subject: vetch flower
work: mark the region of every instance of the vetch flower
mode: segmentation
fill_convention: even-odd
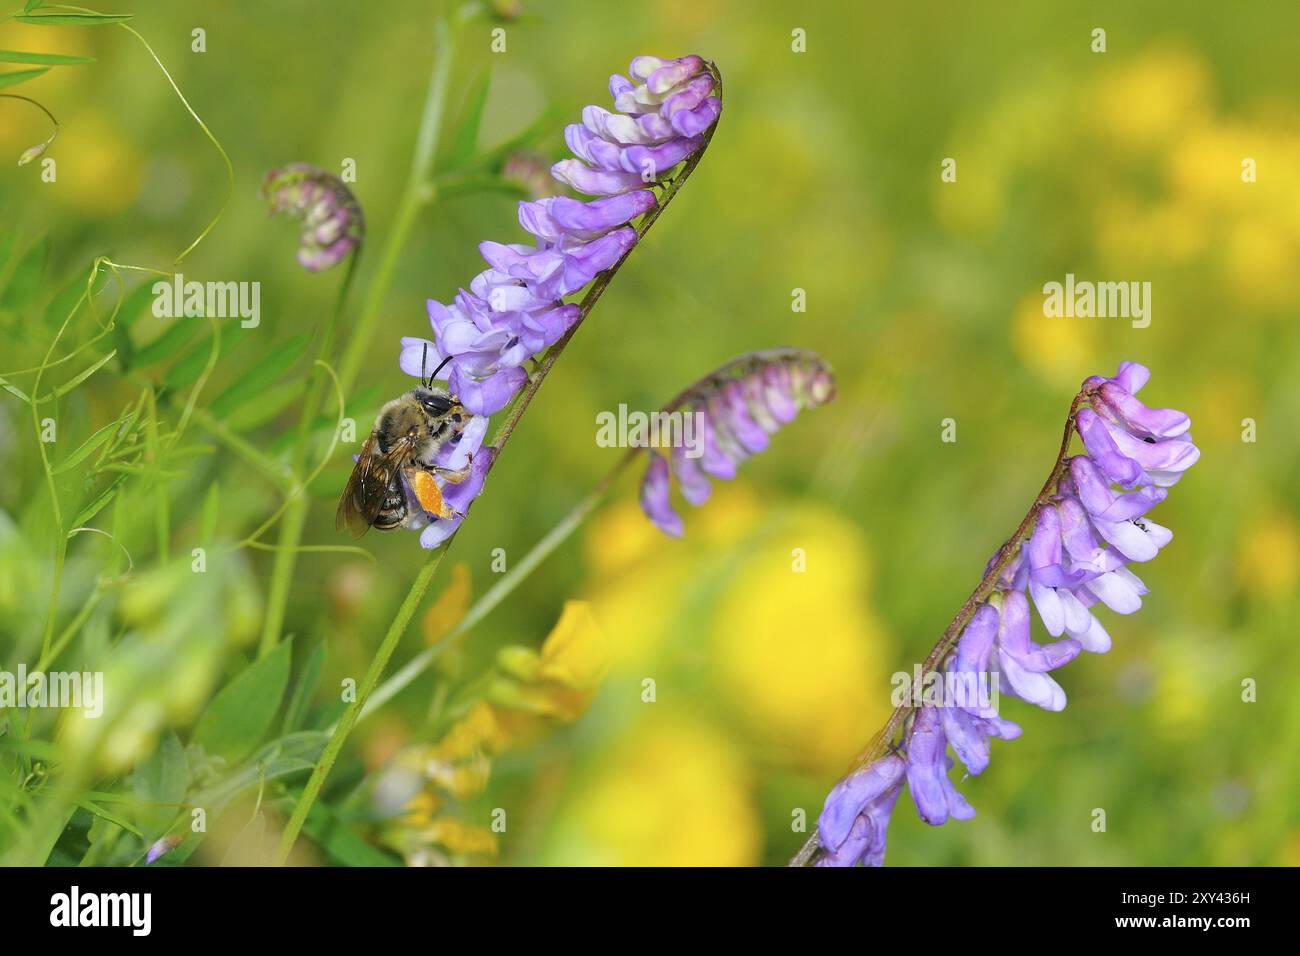
[[[906,767],[907,783],[920,818],[932,826],[941,825],[951,816],[957,819],[969,819],[975,815],[975,811],[950,781],[948,773],[953,761],[946,756],[947,738],[943,730],[938,708],[925,706],[915,716],[907,752]]]
[[[324,271],[336,265],[361,244],[364,234],[364,216],[360,205],[351,191],[339,178],[324,170],[306,163],[296,162],[266,173],[262,193],[275,214],[285,213],[303,224],[296,260],[305,268],[314,272]]]
[[[519,203],[519,224],[536,238],[534,245],[485,241],[478,246],[487,266],[447,303],[430,299],[426,305],[433,338],[402,337],[398,365],[406,374],[422,378],[431,372],[447,381],[449,390],[474,416],[456,443],[443,446],[435,463],[454,470],[470,464],[469,479],[457,485],[436,476],[445,500],[459,513],[449,520],[427,515],[410,523],[421,528],[421,545],[434,548],[453,535],[473,499],[479,494],[496,451],[482,446],[488,417],[505,408],[529,380],[526,364],[561,340],[583,316],[582,305],[563,301],[618,265],[637,242],[639,233],[631,224],[656,208],[659,200],[650,185],[701,149],[720,113],[720,97],[714,92],[714,72],[699,56],[667,61],[643,56],[633,61],[632,75],[645,81],[645,91],[628,116],[590,107],[583,114],[593,125],[570,128],[568,139],[579,156],[609,168],[593,169],[576,159],[554,165],[552,175],[561,182],[584,179],[576,166],[596,177],[616,176],[620,188],[578,190],[607,197],[585,202],[570,197],[550,196]],[[628,142],[618,138],[633,126],[642,131]],[[420,508],[408,488],[407,497],[415,514]],[[630,82],[620,77],[616,84],[621,91]],[[655,174],[641,177],[649,162]]]
[[[828,796],[818,822],[819,840],[827,852],[818,863],[823,866],[851,865],[861,860],[869,865],[882,865],[885,852],[888,821],[902,788],[906,766],[904,760],[896,754],[888,754],[875,762],[850,774],[838,783]]]
[[[460,433],[459,441],[445,443],[434,457],[434,465],[456,472],[468,465],[471,471],[464,481],[455,484],[435,473],[434,480],[439,486],[443,499],[457,514],[451,518],[441,518],[426,514],[420,541],[423,548],[430,549],[435,548],[450,537],[460,525],[474,500],[482,491],[487,474],[495,458],[495,448],[483,446],[488,426],[487,418],[475,415]],[[407,489],[408,506],[414,514],[422,511],[413,491]],[[418,521],[412,527],[422,527]]]
[[[536,240],[534,245],[481,242],[479,249],[488,266],[447,305],[430,299],[428,307],[434,339],[404,338],[399,365],[410,375],[420,375],[425,355],[433,366],[450,358],[447,374],[450,388],[475,415],[490,415],[503,408],[527,382],[525,363],[560,340],[580,317],[579,306],[561,301],[618,264],[637,242],[638,232],[629,224],[651,211],[659,201],[650,186],[701,148],[721,111],[713,73],[699,56],[666,61],[640,56],[631,66],[645,91],[615,114],[594,106],[584,109],[584,124],[570,126],[565,137],[577,157],[553,165],[552,176],[585,194],[604,197],[590,202],[555,196],[519,203],[519,222]],[[616,100],[623,89],[640,89],[621,76],[611,83]]]
[[[1150,378],[1147,368],[1125,361],[1112,379],[1095,376],[1085,380],[1067,427],[1082,438],[1085,454],[1069,457],[1063,449],[1052,477],[1014,538],[993,556],[982,582],[949,632],[966,620],[954,644],[941,642],[926,665],[938,659],[950,686],[967,687],[973,677],[994,680],[1012,696],[1055,712],[1065,708],[1066,692],[1047,674],[1072,660],[1083,650],[1102,654],[1111,648],[1111,638],[1091,610],[1099,603],[1122,615],[1139,610],[1147,588],[1126,564],[1150,560],[1172,540],[1172,532],[1146,517],[1200,455],[1191,438],[1189,417],[1174,409],[1152,409],[1132,397]],[[988,768],[991,738],[1014,739],[1022,732],[1017,725],[963,698],[913,710],[898,743],[891,743],[889,755],[850,775],[832,790],[819,823],[820,865],[881,864],[883,860],[888,809],[881,815],[878,802],[888,793],[890,808],[899,791],[885,788],[883,767],[905,766],[905,779],[921,818],[932,825],[972,816],[974,811],[949,780],[949,746],[973,776]],[[1028,592],[1049,635],[1064,638],[1044,645],[1032,640]]]
[[[670,503],[670,475],[675,476],[683,497],[695,507],[707,500],[712,489],[708,478],[734,479],[739,463],[767,447],[769,436],[793,419],[799,411],[829,402],[835,396],[835,382],[828,365],[815,353],[797,349],[779,349],[748,354],[719,368],[690,387],[662,410],[665,414],[682,413],[697,424],[698,457],[693,457],[683,443],[671,448],[670,460],[652,449],[641,491],[641,504],[648,517],[664,532],[677,538],[683,533],[682,520]]]

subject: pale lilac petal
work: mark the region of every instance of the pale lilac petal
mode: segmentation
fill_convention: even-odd
[[[642,482],[640,497],[641,508],[654,524],[671,537],[681,537],[685,530],[680,516],[673,508],[670,502],[669,466],[667,460],[660,455],[651,453],[650,462]]]
[[[502,369],[481,381],[464,374],[458,364],[450,379],[451,389],[467,409],[477,415],[490,415],[502,409],[526,383],[528,379],[527,373],[520,367]]]

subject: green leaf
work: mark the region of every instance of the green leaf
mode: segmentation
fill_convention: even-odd
[[[291,660],[291,640],[285,640],[265,657],[253,663],[218,693],[199,719],[192,741],[199,744],[210,754],[220,756],[232,763],[251,753],[268,731],[279,708],[288,682]]]
[[[172,390],[181,390],[193,384],[201,375],[211,357],[213,336],[209,333],[198,343],[190,349],[168,370],[163,379],[164,386]],[[237,345],[246,337],[236,339]]]
[[[16,312],[21,310],[29,304],[41,287],[43,280],[49,245],[47,237],[43,237],[30,246],[15,267],[12,277],[0,300],[0,307],[10,308]]]
[[[0,387],[17,397],[21,400],[30,404],[31,400],[29,396],[23,391],[10,383],[5,379],[0,376]]]
[[[285,735],[303,728],[308,708],[318,687],[325,659],[325,646],[323,640],[315,646],[303,666],[284,716],[281,733]]]
[[[205,545],[211,545],[216,530],[216,526],[219,513],[219,484],[214,480],[206,493],[201,514],[200,535],[200,541]]]
[[[113,351],[104,356],[70,380],[57,387],[52,393],[52,397],[60,397],[75,389],[92,375],[115,357],[117,352]],[[49,396],[45,396],[42,400],[48,400]]]
[[[43,314],[43,322],[49,328],[56,329],[61,326],[89,289],[93,295],[98,295],[106,283],[108,274],[107,267],[101,264],[97,267],[92,287],[88,285],[88,275],[83,271],[70,280],[47,304]]]
[[[40,76],[49,71],[50,67],[43,67],[35,69],[11,71],[0,73],[0,88],[12,86]]]
[[[43,0],[28,0],[24,6],[23,11],[25,13],[29,13],[42,5]]]
[[[144,311],[146,306],[151,304],[154,298],[153,284],[146,281],[134,289],[125,296],[116,318],[116,322],[119,327],[130,328]]]
[[[467,97],[448,159],[448,169],[453,170],[461,169],[470,163],[474,156],[490,87],[491,72],[490,68],[484,70],[479,76]]]
[[[102,427],[96,431],[56,466],[52,468],[52,474],[60,474],[75,467],[87,458],[98,448],[111,438],[115,432],[123,423],[120,418]]]
[[[351,396],[345,398],[345,416],[353,417],[359,422],[373,422],[378,407],[382,405],[380,385],[373,383],[360,388]],[[312,433],[333,432],[339,425],[336,402],[330,400],[326,410],[316,417],[311,426]],[[297,438],[297,431],[290,429],[282,433],[271,442],[270,450],[277,455],[287,449]],[[368,431],[369,425],[364,426]]]
[[[117,478],[80,510],[69,525],[70,529],[82,527],[110,502],[116,495],[125,481],[127,476],[123,475]]]
[[[309,333],[302,333],[272,347],[259,362],[247,370],[212,403],[209,409],[212,415],[222,418],[245,403],[257,397],[295,363],[307,346],[310,337]]]
[[[396,866],[401,865],[395,858],[366,842],[341,820],[324,804],[318,802],[312,805],[303,828],[306,834],[316,842],[335,861],[344,865],[357,867]]]
[[[121,370],[126,371],[134,367],[136,360],[136,349],[129,330],[153,298],[152,283],[145,282],[125,295],[116,315],[113,334],[118,353]]]
[[[191,318],[179,318],[160,335],[148,344],[136,350],[132,362],[132,368],[145,368],[159,363],[169,358],[179,351],[194,334],[199,327],[198,322]]]
[[[247,405],[228,416],[226,423],[231,430],[238,432],[249,430],[264,424],[277,416],[303,395],[307,387],[307,381],[304,376],[275,386],[266,390],[257,403]]]
[[[92,57],[65,54],[47,53],[34,53],[19,51],[0,50],[0,62],[31,64],[60,65],[70,65],[92,63],[97,61]]]
[[[122,818],[85,799],[77,800],[77,805],[91,813],[142,838],[144,837],[140,830]]]
[[[139,805],[133,814],[148,843],[163,836],[181,811],[178,805],[182,803],[190,784],[191,774],[185,751],[174,732],[168,731],[146,761],[139,765],[132,774],[132,793]]]
[[[75,14],[20,14],[13,17],[16,21],[34,25],[50,26],[71,25],[91,26],[125,22],[133,19],[133,15],[108,14],[96,13],[79,13]]]

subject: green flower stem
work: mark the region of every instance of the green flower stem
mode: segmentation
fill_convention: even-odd
[[[379,647],[357,694],[334,729],[290,817],[277,852],[276,864],[285,864],[313,804],[343,745],[359,717],[444,556],[459,532],[458,528],[429,558],[418,574]],[[661,184],[663,191],[656,206],[646,214],[636,228],[637,240],[615,264],[597,277],[579,304],[579,314],[572,326],[547,352],[525,388],[513,403],[490,443],[497,451],[492,463],[494,468],[521,418],[564,350],[629,256],[681,189],[700,162],[717,127],[716,123],[705,136],[700,148],[689,158],[675,177]],[[720,97],[721,80],[714,66],[709,64]],[[434,86],[439,77],[435,69]]]
[[[444,19],[437,20],[434,30],[434,62],[409,177],[375,274],[368,287],[361,314],[353,326],[341,360],[339,378],[343,392],[348,392],[355,382],[402,252],[419,213],[432,202],[435,192],[432,183],[433,166],[449,91],[454,47],[453,31]],[[296,493],[283,514],[272,570],[267,609],[259,644],[259,656],[265,656],[277,643],[283,625],[297,552],[311,504],[306,493]],[[298,447],[299,452],[305,451],[306,439],[315,410],[315,401],[306,404]],[[349,280],[356,257],[349,266]],[[300,455],[295,455],[295,464],[300,464]],[[349,283],[345,279],[344,294]]]
[[[400,256],[419,214],[435,200],[437,193],[433,171],[449,91],[456,37],[452,27],[443,19],[438,19],[434,27],[433,67],[408,179],[374,277],[368,289],[362,311],[354,326],[339,367],[339,378],[345,393],[351,389],[359,373],[377,321],[393,279]],[[462,14],[457,21],[458,26],[465,18]]]
[[[378,648],[357,691],[356,700],[350,704],[337,724],[299,798],[284,832],[276,856],[276,865],[283,865],[287,860],[303,824],[363,707],[366,700],[374,688],[419,605],[446,552],[445,544],[434,552],[421,568]]]
[[[1065,425],[1062,441],[1055,464],[1033,504],[1013,534],[1000,548],[995,560],[927,656],[922,666],[922,679],[932,673],[955,647],[962,631],[979,606],[987,600],[996,589],[1003,573],[1018,554],[1033,532],[1039,510],[1056,494],[1059,483],[1068,465],[1068,453],[1076,426],[1076,416],[1079,409],[1091,397],[1092,389],[1084,388],[1073,399]],[[885,725],[855,759],[850,767],[849,774],[878,759],[896,746],[895,738],[913,707],[905,702],[894,710]],[[814,862],[820,848],[818,830],[814,830],[788,865],[794,867],[806,866]]]
[[[364,719],[403,690],[427,670],[446,647],[481,621],[493,610],[547,558],[559,548],[582,524],[601,502],[616,479],[636,457],[641,448],[630,449],[599,482],[556,525],[474,602],[457,624],[435,644],[422,651],[377,689],[361,712],[359,719]]]

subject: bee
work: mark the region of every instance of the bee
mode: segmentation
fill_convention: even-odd
[[[454,470],[432,464],[436,453],[449,442],[456,440],[473,416],[446,390],[432,385],[432,380],[448,359],[417,387],[386,404],[378,414],[374,428],[363,446],[343,493],[336,514],[336,530],[347,530],[357,539],[372,527],[385,531],[412,526],[424,512],[444,519],[459,516],[444,499],[434,476],[457,484],[469,477],[470,465]]]

